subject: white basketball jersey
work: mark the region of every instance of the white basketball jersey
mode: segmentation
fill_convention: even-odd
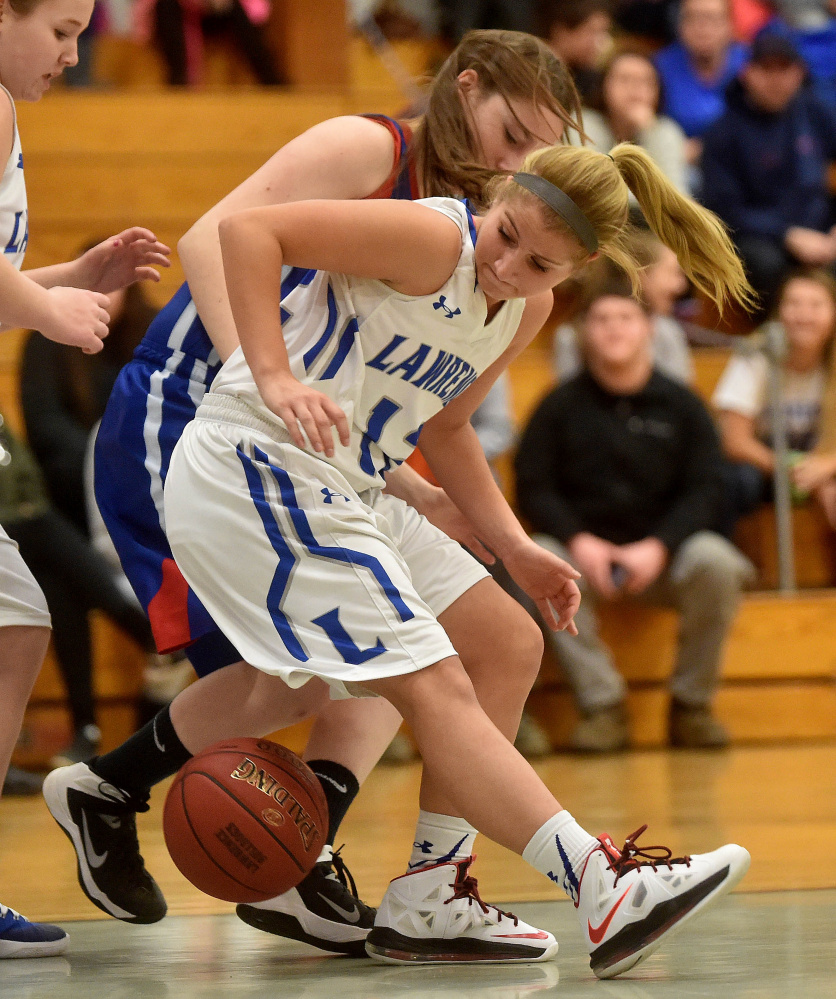
[[[11,154],[5,168],[0,186],[0,238],[5,258],[19,270],[22,265],[28,240],[28,222],[27,199],[24,177],[22,152],[13,100],[8,91],[0,85],[0,90],[11,103],[14,117],[14,136]],[[5,99],[0,94],[0,100]]]
[[[467,387],[504,352],[517,331],[526,301],[519,299],[507,301],[488,324],[486,298],[476,283],[474,248],[476,233],[467,206],[454,199],[436,198],[418,202],[445,214],[459,226],[462,236],[462,250],[458,265],[446,284],[434,295],[414,297],[397,293],[382,282],[320,271],[293,269],[282,283],[281,304],[282,327],[294,376],[331,397],[345,412],[352,434],[348,448],[337,444],[333,459],[315,455],[338,468],[357,491],[384,486],[383,473],[407,458],[416,445],[423,424]],[[235,395],[284,430],[284,423],[264,405],[240,347],[226,362],[212,385],[212,394]]]

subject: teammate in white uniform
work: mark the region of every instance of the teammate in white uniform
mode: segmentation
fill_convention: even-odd
[[[77,61],[77,38],[90,20],[94,0],[4,0],[0,13],[0,146],[8,155],[0,187],[0,238],[4,256],[0,263],[0,328],[26,327],[37,329],[49,338],[81,347],[87,353],[97,352],[107,331],[107,293],[147,277],[159,278],[150,264],[168,265],[167,250],[147,229],[130,229],[92,249],[77,261],[20,273],[28,238],[28,216],[22,154],[13,101],[39,99],[56,76]],[[50,618],[44,597],[13,543],[0,528],[0,787],[22,724],[24,710],[48,645]],[[32,922],[0,903],[0,958],[49,956],[65,951],[69,937],[60,927]]]
[[[434,814],[463,816],[460,847],[445,857],[422,857],[390,885],[365,946],[371,957],[397,962],[550,960],[558,949],[555,939],[482,902],[468,870],[475,827],[516,852],[565,889],[577,906],[595,974],[608,978],[636,965],[684,921],[735,885],[748,868],[748,852],[732,844],[706,855],[674,860],[668,851],[646,864],[633,835],[620,853],[608,838],[594,839],[565,811],[507,739],[511,718],[492,723],[436,616],[432,581],[458,574],[458,564],[437,560],[429,576],[414,555],[433,531],[416,519],[409,522],[396,498],[380,500],[381,470],[405,457],[417,441],[439,481],[553,627],[570,628],[579,600],[574,571],[529,540],[494,483],[468,419],[505,366],[534,336],[551,308],[551,288],[600,252],[636,272],[622,245],[632,189],[654,230],[667,244],[686,242],[685,264],[691,278],[717,300],[749,301],[751,293],[728,238],[715,218],[677,193],[640,149],[624,144],[607,156],[588,149],[554,148],[531,156],[523,172],[504,182],[486,216],[473,222],[454,201],[425,204],[308,202],[250,210],[220,223],[229,300],[242,346],[222,370],[172,455],[165,497],[168,538],[185,578],[249,663],[292,684],[318,683],[323,697],[373,693],[389,699],[410,723],[425,763],[420,805]],[[295,265],[294,286],[280,290],[282,264]],[[472,626],[478,629],[480,610],[471,603]],[[528,300],[516,333],[520,298]],[[518,719],[523,700],[508,710]]]

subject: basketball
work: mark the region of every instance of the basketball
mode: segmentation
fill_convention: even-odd
[[[196,755],[180,770],[167,795],[163,818],[164,841],[176,866],[189,881],[206,894],[231,902],[251,903],[270,899],[295,887],[312,869],[324,845],[328,822],[327,803],[319,781],[305,763],[291,751],[266,739],[241,738],[224,740]]]

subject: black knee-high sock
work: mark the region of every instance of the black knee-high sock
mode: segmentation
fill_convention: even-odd
[[[96,758],[89,764],[94,773],[115,786],[132,794],[144,798],[155,784],[177,772],[192,756],[180,740],[172,724],[168,704],[154,716],[154,718],[113,751]]]
[[[329,811],[329,826],[326,844],[333,846],[338,829],[348,809],[359,791],[359,782],[353,773],[344,766],[336,762],[327,760],[314,760],[307,763],[319,780],[325,794]]]

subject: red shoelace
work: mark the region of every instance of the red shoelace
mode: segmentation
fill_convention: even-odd
[[[648,829],[646,824],[627,837],[619,855],[612,859],[609,869],[616,873],[615,885],[620,877],[643,866],[651,866],[655,872],[658,866],[665,865],[671,870],[674,864],[684,864],[689,867],[691,860],[690,855],[674,858],[670,849],[660,845],[638,847],[636,840]]]
[[[512,920],[516,927],[520,920],[513,914],[499,909],[495,906],[488,906],[481,898],[478,891],[478,880],[466,873],[470,864],[457,864],[458,873],[455,882],[450,885],[454,893],[444,904],[448,904],[455,900],[467,898],[470,905],[474,900],[486,915],[490,909],[494,909],[502,917],[506,917]]]

